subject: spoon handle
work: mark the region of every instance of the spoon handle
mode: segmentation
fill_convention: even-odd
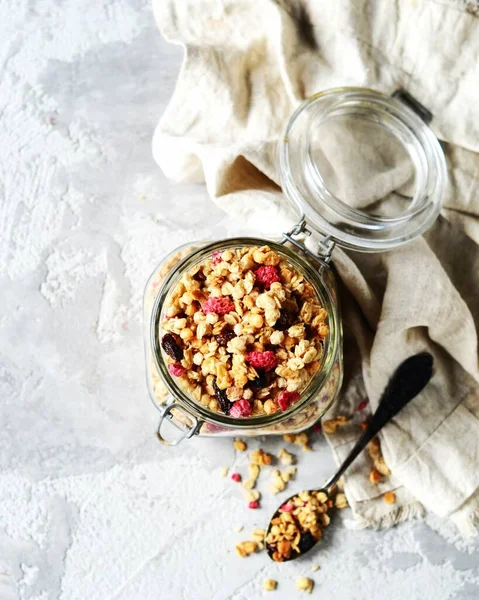
[[[431,354],[424,352],[410,357],[400,364],[392,376],[380,399],[379,404],[366,429],[338,470],[324,485],[325,490],[336,483],[351,464],[383,427],[405,406],[422,391],[432,377],[433,358]]]

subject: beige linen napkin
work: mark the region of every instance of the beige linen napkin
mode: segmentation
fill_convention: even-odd
[[[162,33],[169,41],[184,45],[185,57],[175,93],[155,132],[152,152],[166,175],[176,180],[205,181],[212,199],[227,211],[252,224],[264,224],[263,235],[277,234],[290,224],[291,216],[280,188],[275,154],[278,139],[293,109],[306,97],[324,89],[345,85],[369,86],[389,93],[402,86],[434,113],[432,128],[445,145],[450,180],[444,208],[437,222],[426,235],[395,251],[372,255],[334,250],[334,265],[339,274],[345,333],[345,381],[341,398],[330,414],[352,415],[351,424],[328,438],[339,461],[358,437],[360,424],[369,408],[356,410],[366,397],[374,409],[390,374],[402,359],[427,348],[435,357],[436,373],[427,390],[386,428],[381,436],[382,452],[394,475],[375,486],[366,478],[371,466],[365,453],[346,476],[346,491],[359,525],[387,526],[427,510],[454,520],[464,533],[473,533],[479,514],[479,372],[477,342],[479,319],[479,80],[479,25],[474,4],[458,1],[355,2],[244,0],[154,0],[155,13]],[[363,178],[364,187],[355,185],[354,201],[361,207],[383,186],[407,183],[408,172],[400,167],[385,178]],[[382,501],[383,492],[394,489],[398,501],[392,506]],[[354,161],[345,154],[340,160]]]

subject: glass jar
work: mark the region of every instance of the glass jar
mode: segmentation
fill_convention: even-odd
[[[302,103],[289,120],[279,151],[279,165],[283,191],[294,212],[296,225],[275,240],[244,238],[192,243],[177,249],[161,262],[147,283],[144,300],[145,345],[148,389],[154,404],[161,414],[158,436],[163,443],[162,425],[167,418],[179,429],[179,435],[167,442],[173,445],[194,435],[257,435],[295,433],[310,427],[322,416],[338,396],[342,379],[342,332],[340,310],[330,255],[335,245],[359,251],[376,252],[395,248],[422,234],[435,220],[441,208],[446,179],[445,159],[440,144],[426,123],[430,118],[429,112],[407,93],[401,92],[392,97],[373,90],[358,88],[341,88],[322,92]],[[283,412],[240,418],[213,411],[187,393],[168,372],[161,348],[161,324],[168,295],[185,273],[217,251],[266,244],[309,282],[328,315],[329,333],[323,343],[323,351],[318,371],[314,374],[296,402]]]

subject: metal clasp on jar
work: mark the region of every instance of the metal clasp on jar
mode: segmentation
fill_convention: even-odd
[[[189,439],[199,432],[202,422],[188,412],[178,403],[171,397],[170,400],[164,408],[159,408],[161,416],[157,431],[157,437],[161,443],[171,446],[176,446],[184,439]],[[162,425],[167,417],[171,424],[181,432],[180,436],[172,440],[167,440],[161,433]],[[172,412],[173,408],[183,415],[191,422],[191,426],[177,422],[175,422]]]
[[[327,264],[331,261],[332,251],[335,245],[335,243],[330,236],[325,236],[312,227],[315,232],[315,240],[318,244],[316,253],[311,252],[302,242],[293,237],[302,234],[309,237],[312,233],[312,230],[307,226],[309,225],[304,215],[301,220],[295,225],[287,233],[283,233],[283,237],[281,243],[289,242],[316,261]]]

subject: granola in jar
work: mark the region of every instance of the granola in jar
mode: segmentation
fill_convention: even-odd
[[[237,418],[272,414],[280,411],[284,412],[299,399],[302,392],[320,368],[324,342],[329,333],[328,315],[310,282],[283,257],[266,246],[252,246],[216,251],[183,274],[169,293],[160,323],[163,358],[172,377],[176,378],[177,384],[197,402],[214,411]]]

